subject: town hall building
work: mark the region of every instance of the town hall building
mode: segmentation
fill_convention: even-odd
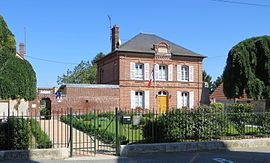
[[[120,38],[119,33],[119,27],[115,26],[112,29],[112,51],[103,58],[97,61],[98,69],[97,82],[101,84],[115,84],[119,85],[119,106],[123,108],[143,108],[148,109],[153,108],[157,108],[159,112],[164,112],[171,108],[180,108],[184,107],[189,108],[200,105],[202,93],[202,88],[203,84],[202,79],[202,62],[205,57],[180,46],[158,36],[153,34],[140,33],[125,43],[121,45],[119,43]]]
[[[93,108],[114,107],[118,107],[128,109],[154,109],[160,112],[165,112],[173,108],[193,108],[201,104],[203,83],[202,78],[202,62],[205,56],[201,55],[153,34],[140,33],[123,44],[120,43],[120,38],[119,27],[113,25],[112,32],[112,43],[111,52],[104,57],[97,61],[97,84],[74,84],[70,83],[61,85],[58,91],[61,91],[63,95],[61,103],[52,102],[53,106],[51,106],[52,112],[57,112],[61,108],[71,106],[77,109]],[[37,106],[40,99],[36,99],[33,103]],[[42,98],[47,98],[43,94]],[[57,99],[49,99],[54,101]]]

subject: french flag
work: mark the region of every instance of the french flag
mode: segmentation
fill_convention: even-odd
[[[155,68],[155,64],[154,64],[152,69],[150,78],[148,82],[148,88],[151,87],[152,82],[154,79],[154,75],[155,71],[154,73]]]

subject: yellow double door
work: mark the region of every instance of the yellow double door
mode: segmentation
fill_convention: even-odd
[[[159,113],[164,113],[168,111],[168,100],[167,96],[158,96],[158,109]]]

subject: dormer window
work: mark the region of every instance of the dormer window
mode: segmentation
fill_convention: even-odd
[[[170,57],[171,53],[171,50],[169,45],[165,42],[161,42],[159,43],[154,46],[155,48],[156,55],[167,55],[165,56],[169,55]]]

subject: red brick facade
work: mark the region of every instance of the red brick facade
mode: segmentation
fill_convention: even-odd
[[[194,92],[194,106],[200,105],[202,92],[202,58],[178,57],[173,58],[163,57],[154,57],[142,54],[129,54],[121,52],[116,52],[111,56],[100,61],[99,60],[98,69],[99,72],[103,71],[103,75],[98,73],[98,82],[103,83],[110,84],[119,83],[120,91],[120,108],[131,108],[130,101],[131,100],[130,93],[131,90],[138,91],[149,91],[150,107],[151,108],[155,107],[156,97],[156,93],[163,90],[169,93],[169,97],[168,98],[169,108],[177,108],[177,91],[181,91]],[[134,80],[130,79],[130,62],[139,63],[149,63],[149,76],[154,64],[173,65],[173,81],[159,81],[153,82],[149,89],[148,84],[149,80]],[[194,67],[194,78],[193,82],[185,82],[177,81],[177,65],[186,65]],[[103,66],[114,65],[114,73],[117,73],[119,70],[119,79],[112,79],[112,68],[107,68]],[[120,64],[116,66],[117,62]]]

